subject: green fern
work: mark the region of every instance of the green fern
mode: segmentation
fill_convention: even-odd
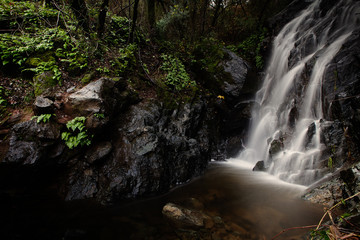
[[[31,120],[36,119],[37,124],[38,123],[42,123],[41,122],[45,123],[49,122],[51,117],[56,115],[54,114],[42,114],[38,116],[33,116],[31,119]]]
[[[67,132],[63,132],[61,135],[62,140],[64,140],[68,148],[71,149],[75,148],[79,146],[89,146],[91,143],[91,137],[87,134],[87,130],[85,128],[85,124],[86,118],[82,116],[83,117],[77,117],[72,120],[68,121],[66,125],[67,129],[71,131]]]

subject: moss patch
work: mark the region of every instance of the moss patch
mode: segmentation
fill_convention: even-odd
[[[48,71],[44,72],[35,76],[34,79],[34,90],[35,96],[38,96],[44,93],[44,92],[57,85],[57,81],[54,79],[54,75],[52,71]]]

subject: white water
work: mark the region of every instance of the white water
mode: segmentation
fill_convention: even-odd
[[[274,40],[271,58],[263,81],[263,85],[256,95],[257,106],[253,110],[249,137],[244,149],[240,154],[237,159],[255,164],[257,162],[263,160],[270,173],[287,182],[308,185],[322,177],[323,171],[318,167],[321,160],[321,153],[324,147],[320,141],[320,122],[323,118],[322,103],[322,85],[326,68],[351,34],[355,24],[356,15],[360,5],[350,0],[337,1],[339,2],[324,16],[320,17],[319,9],[320,1],[315,1],[297,17],[286,25]],[[281,145],[281,151],[271,155],[269,151],[273,141]],[[309,83],[304,83],[304,74],[308,74]],[[308,66],[313,66],[309,74]]]

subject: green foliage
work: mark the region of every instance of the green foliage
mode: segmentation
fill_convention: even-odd
[[[7,115],[7,109],[6,111],[7,101],[6,99],[7,95],[7,91],[3,88],[5,87],[0,86],[0,118],[5,117],[3,116]]]
[[[57,19],[58,11],[44,7],[42,6],[40,2],[24,1],[18,1],[2,0],[0,3],[0,21],[4,24],[8,24],[7,28],[16,28],[23,31],[34,31],[39,27],[48,26],[51,24],[51,20]]]
[[[37,36],[29,33],[20,35],[15,35],[6,33],[0,35],[0,58],[2,65],[6,65],[10,63],[14,63],[21,67],[24,67],[24,64],[30,55],[34,54],[36,52],[44,52],[49,50],[53,48],[53,39],[55,36],[54,32],[50,31],[46,30],[39,32]]]
[[[7,93],[7,91],[3,88],[5,87],[0,86],[0,106],[1,106],[3,107],[7,105],[6,97]]]
[[[98,118],[99,119],[104,119],[105,117],[106,116],[102,113],[94,113],[94,116]]]
[[[36,119],[37,124],[38,123],[42,123],[41,122],[45,123],[49,122],[51,117],[56,115],[52,114],[42,114],[39,116],[33,116],[31,119],[31,120]]]
[[[345,213],[341,215],[339,219],[340,224],[342,222],[344,222],[345,218],[349,217],[353,214],[347,213]]]
[[[264,62],[263,57],[261,54],[261,47],[267,33],[267,29],[263,28],[262,30],[258,32],[251,35],[243,41],[238,45],[238,50],[242,56],[246,58],[255,62],[255,64],[258,69],[262,69],[264,65]]]
[[[113,15],[112,14],[111,19],[105,38],[105,42],[110,45],[113,46],[117,47],[126,43],[129,37],[129,21],[127,18],[119,16]]]
[[[49,71],[53,73],[53,75],[52,79],[56,82],[60,84],[62,75],[61,71],[60,71],[58,66],[57,66],[55,61],[51,61],[47,62],[40,62],[37,67],[33,68],[28,68],[24,70],[28,71],[32,71],[38,75],[45,72]]]
[[[112,69],[114,69],[115,74],[121,76],[132,70],[133,66],[135,66],[136,62],[136,57],[137,45],[133,43],[118,49],[117,57],[114,59],[110,61]]]
[[[200,41],[196,44],[194,49],[193,52],[194,58],[191,63],[196,63],[203,69],[210,73],[216,73],[220,71],[219,67],[219,63],[224,59],[225,55],[223,49],[223,43],[222,43],[217,40],[213,38],[205,38]]]
[[[80,44],[77,45],[68,38],[67,38],[65,43],[64,43],[62,48],[58,48],[55,53],[58,58],[59,58],[61,62],[66,63],[68,66],[68,71],[76,74],[87,67],[88,65],[88,56],[86,52],[86,48],[81,50],[80,49]]]
[[[316,231],[312,231],[311,234],[313,240],[314,238],[317,239],[326,240],[330,240],[329,235],[328,237],[328,233],[331,231],[327,230],[320,230]]]
[[[36,34],[26,33],[20,35],[6,34],[0,34],[0,60],[4,66],[10,63],[18,65],[20,69],[38,74],[48,71],[53,72],[53,77],[59,84],[61,81],[62,74],[58,65],[62,64],[65,65],[68,71],[75,74],[87,67],[87,56],[86,49],[79,41],[74,41],[68,36],[67,32],[60,28],[47,28],[39,31]]]
[[[333,161],[332,157],[329,157],[328,162],[328,168],[332,169],[333,167]]]
[[[162,54],[161,57],[163,59],[163,63],[161,67],[162,70],[166,72],[165,83],[169,86],[173,87],[177,90],[182,90],[191,87],[195,87],[196,83],[190,79],[190,77],[186,71],[184,66],[182,62],[177,58],[171,55]]]
[[[185,9],[182,8],[178,5],[174,5],[166,15],[157,22],[156,29],[160,37],[169,39],[174,38],[178,39],[184,37],[184,33],[186,32],[188,19],[189,17],[189,12],[187,8]]]
[[[83,117],[77,117],[67,122],[66,126],[69,131],[70,132],[62,132],[61,136],[62,140],[64,140],[69,149],[71,149],[75,148],[80,145],[81,146],[85,146],[85,145],[89,146],[91,143],[91,139],[89,135],[88,136],[87,131],[85,128],[85,122],[86,118],[82,116]]]
[[[102,73],[108,73],[111,71],[106,67],[100,67],[96,69],[97,72]]]

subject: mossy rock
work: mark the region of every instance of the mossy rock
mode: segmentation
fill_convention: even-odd
[[[77,59],[73,60],[73,63],[68,65],[67,67],[67,71],[72,75],[78,76],[79,75],[83,73],[86,68],[86,67],[83,66],[87,64],[87,59],[84,57],[80,56],[76,56],[76,58]]]
[[[53,55],[53,52],[46,52],[41,54],[39,53],[33,56],[28,58],[25,63],[26,63],[27,66],[32,67],[36,67],[40,65],[40,63],[45,62],[55,62],[55,59]]]
[[[87,84],[93,80],[96,74],[96,72],[91,72],[86,74],[81,78],[80,82],[81,81],[83,84]]]
[[[57,85],[57,81],[52,77],[54,77],[54,73],[51,71],[47,71],[37,75],[33,78],[34,86],[34,92],[35,96],[38,96],[44,93],[44,92]]]

